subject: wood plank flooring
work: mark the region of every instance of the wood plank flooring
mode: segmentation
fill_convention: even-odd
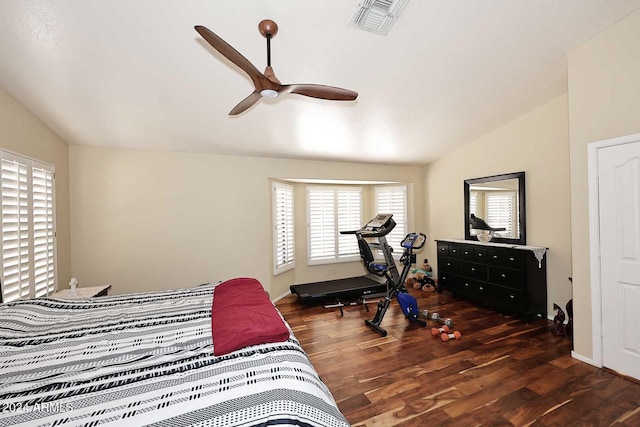
[[[502,314],[457,298],[447,292],[439,293],[410,290],[418,300],[420,309],[430,309],[454,320],[463,338],[445,343],[430,335],[431,321],[426,328],[409,324],[394,300],[382,323],[389,335],[382,337],[367,327],[363,321],[374,317],[375,303],[368,313],[363,306],[346,307],[342,319],[338,310],[303,306],[291,294],[276,304],[290,325],[323,380],[331,391],[341,411],[354,426],[581,426],[640,426],[640,384],[571,358],[571,339],[555,337],[550,331],[551,321],[540,320],[527,324],[517,318]]]

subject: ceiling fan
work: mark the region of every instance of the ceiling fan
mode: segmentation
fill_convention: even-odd
[[[215,49],[249,75],[256,89],[230,111],[229,115],[238,115],[250,107],[263,97],[274,98],[281,94],[292,93],[322,99],[347,101],[356,100],[358,92],[331,86],[312,84],[293,84],[283,85],[276,77],[271,66],[270,55],[270,39],[277,34],[278,28],[277,24],[271,20],[263,20],[258,25],[259,32],[267,39],[267,66],[264,73],[259,72],[257,68],[235,49],[210,30],[203,26],[195,26],[195,30]]]

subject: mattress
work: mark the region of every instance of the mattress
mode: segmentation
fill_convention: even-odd
[[[264,426],[269,425],[348,426],[326,385],[322,382],[292,332],[287,341],[246,347],[222,356],[214,356],[211,329],[211,310],[216,284],[207,284],[191,288],[103,297],[82,301],[69,301],[44,298],[0,304],[0,426],[18,425],[41,426],[67,425],[186,426]]]

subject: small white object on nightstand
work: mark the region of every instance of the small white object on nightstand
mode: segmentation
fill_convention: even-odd
[[[69,286],[70,286],[71,292],[70,292],[73,297],[77,296],[76,288],[78,283],[78,280],[75,278],[71,278]]]

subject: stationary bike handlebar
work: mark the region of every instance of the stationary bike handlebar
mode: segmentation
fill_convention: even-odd
[[[421,249],[424,245],[426,241],[426,235],[422,233],[410,233],[401,241],[401,246],[406,249],[417,250]]]

